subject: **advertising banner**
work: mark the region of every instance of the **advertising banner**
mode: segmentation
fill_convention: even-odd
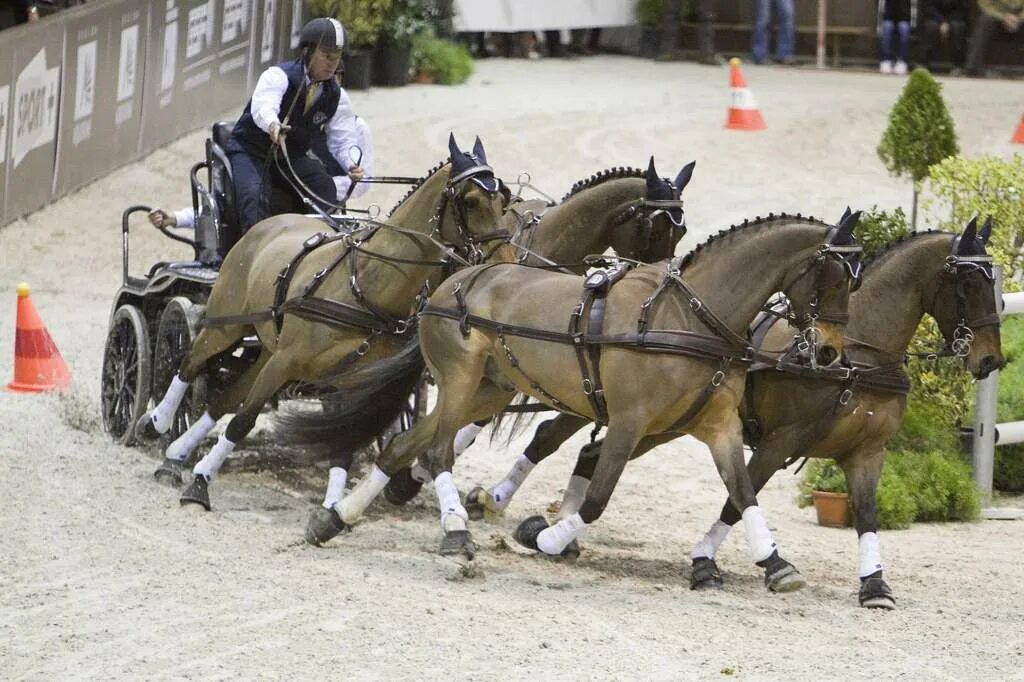
[[[6,222],[5,199],[7,191],[7,176],[9,151],[9,133],[11,128],[12,94],[13,69],[12,60],[13,49],[8,45],[0,44],[0,226]]]
[[[9,143],[5,161],[8,176],[5,213],[6,219],[15,218],[44,205],[51,199],[55,158],[61,71],[63,31],[23,31],[12,41],[13,53],[9,62],[13,68],[12,96],[10,104]],[[83,107],[88,107],[88,101],[83,101]]]

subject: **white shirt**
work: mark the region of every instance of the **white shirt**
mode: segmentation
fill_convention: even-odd
[[[282,99],[288,87],[288,77],[280,67],[274,66],[265,70],[259,78],[251,98],[250,112],[256,125],[268,134],[272,123],[281,123],[277,113],[282,110]],[[358,144],[355,128],[355,118],[350,99],[345,91],[341,88],[339,101],[336,111],[326,124],[327,148],[344,170],[348,170],[353,164],[347,151]],[[304,106],[304,102],[297,102],[294,106]],[[307,86],[310,82],[307,75],[305,82]]]

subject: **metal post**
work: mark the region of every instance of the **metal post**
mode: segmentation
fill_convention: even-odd
[[[827,0],[818,0],[817,32],[816,55],[816,67],[819,69],[825,69],[826,51],[826,36],[827,14]]]

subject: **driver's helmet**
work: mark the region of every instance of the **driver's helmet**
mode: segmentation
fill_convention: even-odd
[[[344,29],[340,22],[332,18],[316,18],[307,23],[302,29],[300,35],[300,47],[322,48],[326,50],[341,50],[344,46]]]

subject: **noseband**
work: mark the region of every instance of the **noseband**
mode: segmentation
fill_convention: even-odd
[[[622,224],[631,219],[635,219],[642,243],[633,256],[639,260],[648,262],[652,257],[650,251],[655,219],[661,215],[666,215],[671,226],[669,236],[671,242],[675,243],[685,235],[686,231],[685,214],[677,224],[668,210],[675,208],[683,209],[684,201],[679,198],[680,191],[673,186],[673,194],[676,198],[668,200],[658,200],[643,198],[639,199],[628,208],[619,219],[618,224]],[[676,231],[681,232],[677,238]]]
[[[980,271],[988,282],[994,283],[994,274],[992,268],[992,257],[987,255],[971,256],[955,255],[957,243],[954,244],[954,255],[947,256],[943,274],[953,277],[956,302],[958,323],[953,333],[953,339],[949,342],[950,354],[954,357],[963,358],[969,356],[975,335],[973,330],[988,326],[998,325],[1000,321],[998,313],[994,312],[971,320],[967,318],[966,276],[976,271]]]
[[[473,182],[492,195],[500,190],[500,184],[492,193],[481,181],[480,175],[490,174],[493,178],[493,170],[487,165],[477,165],[449,178],[442,193],[437,209],[431,221],[435,226],[433,234],[452,253],[461,257],[469,264],[474,265],[482,262],[493,253],[485,254],[479,245],[492,241],[510,241],[511,235],[507,229],[501,229],[480,235],[476,235],[469,230],[469,223],[464,198],[470,187],[469,183]],[[444,235],[445,219],[449,213],[448,208],[451,204],[457,236],[456,241],[448,241]],[[501,182],[495,178],[496,184]]]

